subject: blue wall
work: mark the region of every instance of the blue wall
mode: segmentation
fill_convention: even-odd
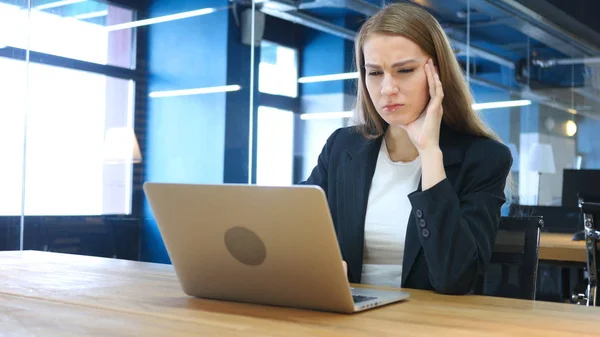
[[[523,107],[521,111],[521,133],[531,133],[540,132],[540,126],[539,128],[540,120],[539,107],[539,103],[532,102],[531,106]]]
[[[147,109],[148,116],[147,125],[145,163],[146,181],[189,183],[223,183],[226,95],[221,93],[167,98],[149,98]],[[227,41],[229,25],[228,11],[221,11],[207,15],[148,26],[148,38],[149,91],[183,89],[223,85],[227,84]],[[169,259],[157,228],[150,206],[145,201],[141,245],[141,260],[146,261],[168,263]],[[149,7],[149,16],[154,17],[192,10],[201,8],[196,0],[186,1],[154,1]],[[228,5],[228,0],[211,0],[202,2],[202,7],[218,7]]]
[[[304,36],[305,38],[303,44],[299,49],[302,54],[302,60],[300,68],[300,77],[324,75],[342,73],[352,71],[351,62],[348,58],[351,53],[351,45],[349,49],[348,41],[340,37],[306,28]],[[352,81],[328,81],[326,82],[311,83],[301,84],[301,91],[302,95],[342,93],[344,92],[346,82]],[[339,25],[339,22],[334,21],[334,23]]]
[[[510,118],[511,116],[509,108],[499,108],[495,109],[486,109],[480,111],[480,116],[489,127],[506,143],[510,143],[510,135],[511,127]],[[476,102],[479,103],[483,103],[499,101],[506,101],[511,100],[509,93],[498,90],[492,89],[476,84],[471,84],[472,91]]]
[[[583,156],[582,167],[584,169],[600,169],[600,120],[584,117],[575,119],[578,126],[577,136],[577,152]]]
[[[240,29],[231,23],[227,38],[227,83],[232,84],[238,84],[243,88],[239,91],[227,93],[225,114],[226,118],[225,145],[224,169],[223,183],[249,183],[249,154],[250,146],[249,142],[250,130],[250,84],[251,50],[250,46],[242,45]],[[258,72],[260,60],[260,44],[255,46],[254,78],[253,119],[252,131],[253,135],[253,142],[252,146],[253,152],[253,173],[252,182],[256,181],[256,146],[257,112],[259,104],[258,81]],[[229,23],[235,22],[233,17],[229,17]]]

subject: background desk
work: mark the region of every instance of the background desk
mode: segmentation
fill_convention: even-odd
[[[215,335],[224,336],[446,336],[597,336],[600,309],[573,305],[475,296],[445,296],[426,291],[408,290],[412,297],[408,301],[353,315],[346,315],[190,298],[181,292],[172,266],[83,256],[30,251],[26,252],[0,252],[0,335],[80,336],[85,335],[161,336]]]
[[[540,238],[539,259],[549,261],[559,261],[579,263],[586,263],[585,241],[573,241],[572,238],[573,234],[551,233],[541,233]]]

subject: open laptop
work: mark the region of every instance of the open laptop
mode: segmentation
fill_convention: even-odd
[[[146,182],[143,187],[152,209],[168,253],[183,290],[187,295],[203,298],[347,313],[351,313],[407,299],[409,294],[400,291],[350,287],[343,269],[342,259],[325,194],[321,188],[313,186],[272,187],[252,185],[204,185],[157,183]]]

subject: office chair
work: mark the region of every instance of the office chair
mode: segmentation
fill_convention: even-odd
[[[579,198],[579,205],[583,218],[583,222],[585,234],[586,258],[586,264],[588,275],[588,282],[586,292],[578,303],[584,303],[588,306],[598,306],[598,275],[600,266],[597,259],[598,240],[600,240],[600,197],[594,196],[583,196]]]
[[[492,255],[490,267],[476,283],[474,293],[483,295],[515,298],[535,300],[538,269],[538,258],[540,233],[544,223],[542,217],[502,217],[500,223]],[[512,277],[516,282],[511,284],[511,269],[518,269],[517,277]]]

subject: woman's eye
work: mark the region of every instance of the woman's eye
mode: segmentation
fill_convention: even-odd
[[[381,72],[379,71],[372,71],[367,74],[370,76],[377,76],[381,74]]]
[[[413,69],[401,69],[397,71],[400,73],[411,73],[415,70]]]

